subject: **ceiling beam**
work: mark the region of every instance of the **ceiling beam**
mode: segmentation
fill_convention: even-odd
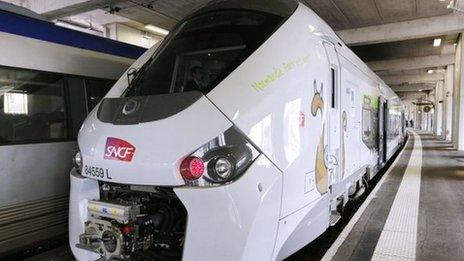
[[[423,83],[427,83],[434,82],[442,80],[444,80],[444,75],[442,74],[435,73],[431,74],[427,74],[409,75],[399,75],[385,76],[381,77],[387,85],[399,85],[404,84]]]
[[[346,44],[351,46],[372,44],[422,38],[423,38],[456,33],[464,31],[464,15],[453,13],[446,15],[426,18],[422,18],[414,20],[371,26],[337,31],[337,33],[343,40]]]
[[[391,86],[392,90],[396,92],[416,92],[420,90],[422,91],[431,90],[435,89],[435,84],[421,83],[419,84],[415,84],[399,85]]]
[[[374,71],[387,71],[385,70],[394,71],[409,70],[429,68],[433,67],[446,66],[455,63],[455,54],[448,54],[446,55],[437,55],[418,57],[387,60],[375,61],[367,62],[367,65]]]
[[[112,1],[106,0],[71,0],[73,1],[68,0],[64,6],[63,3],[55,9],[52,9],[41,13],[41,15],[51,20],[66,17],[83,13],[107,7],[110,3],[113,5],[126,1],[124,0],[110,0]]]

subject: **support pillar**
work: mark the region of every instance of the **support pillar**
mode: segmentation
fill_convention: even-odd
[[[436,86],[435,93],[435,100],[434,121],[434,134],[441,137],[443,133],[443,116],[444,94],[443,96],[444,90],[444,83],[443,81],[439,81]]]
[[[455,113],[456,113],[454,125],[453,130],[457,133],[455,142],[458,150],[464,150],[464,89],[463,91],[464,85],[464,46],[462,34],[461,33],[459,41],[456,47],[456,59],[455,64],[454,85],[455,93],[457,98],[456,107]]]
[[[424,114],[426,118],[425,130],[428,132],[433,133],[435,133],[435,128],[436,124],[435,120],[436,113],[434,109],[433,108],[429,108],[431,109],[427,112],[424,111]],[[429,93],[427,96],[427,100],[435,102],[436,98],[436,88],[430,92]],[[426,106],[422,107],[425,108],[425,107]]]
[[[448,65],[446,71],[445,83],[444,100],[444,108],[443,123],[444,129],[443,138],[447,141],[452,141],[452,126],[454,106],[453,107],[454,87],[454,65]]]

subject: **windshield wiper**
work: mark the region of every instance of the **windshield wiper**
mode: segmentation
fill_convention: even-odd
[[[135,68],[130,68],[127,72],[126,74],[128,83],[128,87],[130,88],[133,81],[136,77],[138,73],[139,70]]]
[[[138,69],[133,67],[128,70],[126,74],[127,76],[128,83],[128,87],[126,93],[132,91],[133,88],[135,88],[134,92],[137,93],[137,88],[138,88],[137,84],[134,83],[137,82],[141,76],[142,72],[146,71],[147,68],[151,63],[154,58],[154,56],[151,56],[144,65]],[[135,84],[137,86],[132,86]]]

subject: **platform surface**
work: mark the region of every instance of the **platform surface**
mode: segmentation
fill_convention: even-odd
[[[324,255],[322,260],[464,260],[464,152],[459,152],[452,149],[452,145],[431,135],[411,133],[408,143],[390,168],[385,174],[357,212]]]

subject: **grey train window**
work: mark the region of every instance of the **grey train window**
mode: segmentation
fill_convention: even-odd
[[[391,140],[395,138],[400,134],[402,128],[402,124],[401,114],[396,114],[389,112],[389,121],[387,137],[388,140]]]
[[[114,81],[99,79],[89,79],[81,77],[68,76],[60,74],[13,68],[0,67],[0,145],[22,143],[32,143],[71,140],[75,139],[80,126],[88,113],[101,99],[111,87]]]
[[[0,143],[8,142],[64,139],[68,138],[67,131],[67,123],[65,115],[64,81],[62,76],[48,73],[11,69],[0,68]]]
[[[378,109],[375,105],[375,101],[372,101],[372,98],[364,96],[364,99],[362,113],[362,139],[364,143],[368,148],[372,149],[376,148],[377,144],[378,130]]]
[[[206,94],[210,91],[225,78],[238,66],[244,61],[276,30],[283,20],[280,16],[251,11],[214,11],[191,18],[181,24],[160,48],[158,52],[139,70],[132,82],[125,96],[141,96],[174,93],[189,91],[200,91]]]

